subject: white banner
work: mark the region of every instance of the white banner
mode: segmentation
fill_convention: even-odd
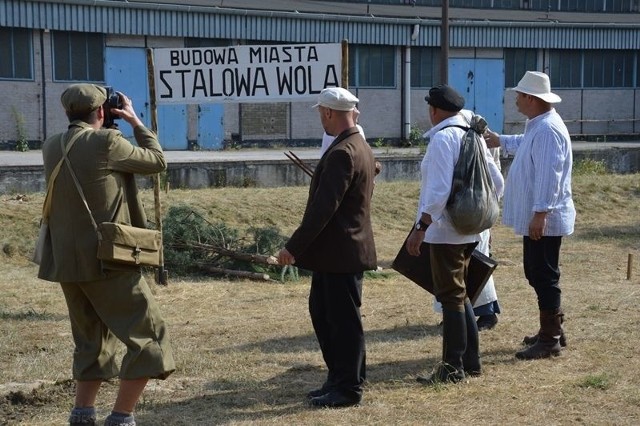
[[[340,86],[342,49],[339,44],[270,45],[187,48],[170,48],[154,49],[154,57],[156,100],[157,104],[194,104],[224,102],[273,102],[303,100],[313,100],[323,88],[331,86]]]

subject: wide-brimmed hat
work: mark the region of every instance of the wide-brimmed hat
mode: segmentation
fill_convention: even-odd
[[[338,111],[352,111],[360,100],[346,89],[339,87],[330,87],[322,90],[318,97],[317,103],[312,106],[314,108],[321,106]]]
[[[431,88],[425,99],[431,106],[450,112],[458,112],[465,106],[465,100],[455,89],[445,84],[440,84]]]
[[[544,73],[536,71],[527,71],[519,82],[517,86],[511,89],[512,90],[531,95],[539,98],[549,103],[557,103],[561,102],[561,98],[557,95],[551,92],[549,76]]]
[[[93,84],[83,83],[70,85],[61,95],[61,102],[64,108],[68,113],[76,115],[88,114],[89,113],[96,109],[106,101],[107,95],[105,88]]]

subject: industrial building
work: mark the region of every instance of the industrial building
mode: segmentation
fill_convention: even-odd
[[[151,109],[147,49],[172,48],[227,48],[233,46],[258,46],[335,43],[348,39],[349,87],[360,99],[361,121],[370,144],[403,144],[430,128],[424,97],[429,88],[440,81],[442,2],[433,0],[371,0],[349,1],[281,0],[259,1],[225,0],[163,0],[154,2],[135,0],[0,0],[0,128],[0,149],[13,149],[21,139],[36,149],[46,137],[66,129],[67,121],[58,99],[69,83],[86,82],[108,85],[131,96],[139,116],[150,125]],[[448,82],[465,95],[467,107],[484,116],[492,129],[508,133],[521,131],[525,118],[515,109],[513,87],[526,70],[539,70],[550,74],[552,90],[564,99],[557,107],[574,138],[600,139],[629,138],[640,133],[640,0],[450,0],[448,10]],[[322,129],[311,101],[228,102],[158,105],[158,134],[166,150],[216,150],[244,146],[294,146],[320,144]]]

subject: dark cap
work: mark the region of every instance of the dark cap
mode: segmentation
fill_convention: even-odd
[[[103,87],[92,84],[81,83],[69,86],[61,95],[61,102],[66,112],[73,115],[80,115],[87,114],[96,109],[106,101],[107,97],[106,91]]]
[[[443,110],[453,112],[457,112],[464,108],[465,103],[464,99],[456,90],[445,84],[441,84],[431,88],[425,99],[430,105]]]

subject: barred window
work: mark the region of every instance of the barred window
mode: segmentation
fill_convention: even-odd
[[[0,79],[23,79],[28,80],[34,78],[33,73],[33,62],[32,35],[31,30],[5,27],[0,27],[0,59]]]
[[[515,87],[526,71],[530,71],[537,70],[537,53],[535,49],[505,49],[505,87],[510,88]]]
[[[395,74],[396,66],[396,51],[394,46],[388,46],[350,45],[349,52],[349,85],[355,87],[363,88],[364,87],[379,88],[396,86],[396,78]]]
[[[580,87],[589,88],[609,88],[634,87],[634,69],[634,64],[637,60],[637,53],[633,51],[589,50],[574,51],[570,50],[552,50],[550,54],[550,69],[549,73],[552,86],[568,88]]]
[[[416,88],[429,88],[434,86],[439,79],[440,70],[439,72],[440,63],[439,48],[417,47],[411,49],[411,87]]]
[[[54,77],[55,81],[89,81],[100,82],[104,81],[104,38],[102,34],[71,32],[53,32]]]

